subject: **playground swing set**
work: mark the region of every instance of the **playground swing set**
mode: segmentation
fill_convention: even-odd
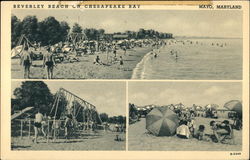
[[[52,119],[48,119],[44,120],[46,125],[45,124],[47,133],[46,136],[47,140],[47,144],[52,136],[53,141],[57,140],[58,135],[58,131],[60,127],[65,121],[65,119],[67,115],[71,115],[72,116],[73,128],[72,130],[73,134],[86,130],[87,131],[93,130],[95,127],[93,126],[98,126],[98,125],[103,128],[102,123],[102,121],[97,111],[95,106],[67,90],[63,88],[60,88],[57,92],[49,115],[51,116],[52,114]],[[14,121],[20,121],[20,135],[21,139],[23,137],[24,129],[25,125],[28,124],[28,136],[30,139],[31,133],[32,124],[35,120],[30,118],[22,119],[16,119],[28,111],[32,110],[34,108],[32,107],[28,107],[18,113],[16,113],[11,116],[11,120]],[[67,102],[67,106],[63,108],[63,110],[59,116],[58,109],[60,106],[60,102],[64,96]],[[80,112],[82,115],[82,122],[78,121],[77,122],[77,117],[80,117]],[[42,132],[44,132],[44,128],[42,128]],[[82,126],[84,127],[79,127]]]

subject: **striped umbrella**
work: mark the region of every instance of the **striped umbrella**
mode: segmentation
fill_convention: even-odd
[[[232,111],[234,111],[240,114],[242,114],[242,103],[238,100],[232,100],[224,104],[224,107]]]
[[[176,129],[178,126],[178,121],[179,123],[178,117],[174,112],[167,107],[160,107],[162,108],[156,107],[158,108],[155,108],[147,114],[146,119],[146,129],[151,133],[154,135],[159,136],[170,136],[175,134]]]

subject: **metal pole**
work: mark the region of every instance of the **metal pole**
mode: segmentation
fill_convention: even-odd
[[[28,137],[30,138],[31,126],[31,120],[29,118],[29,132]]]
[[[23,121],[21,119],[21,132],[20,135],[22,139],[22,135],[23,125]]]
[[[48,124],[47,133],[47,143],[49,143],[49,136],[50,128],[49,130],[50,125],[50,121],[48,120],[47,119]]]

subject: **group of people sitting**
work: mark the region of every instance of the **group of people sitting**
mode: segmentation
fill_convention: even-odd
[[[99,55],[98,54],[94,60],[93,64],[100,65],[104,65],[106,64],[102,62]],[[121,56],[120,55],[119,60],[116,59],[118,58],[114,57],[114,58],[116,61],[119,61],[119,65],[118,69],[122,69],[124,64],[123,57]]]
[[[203,140],[206,141],[212,141],[216,143],[229,143],[234,144],[234,136],[232,127],[229,121],[227,120],[221,121],[223,122],[217,121],[213,121],[215,120],[210,121],[210,127],[212,131],[212,134],[207,134],[205,133],[206,129],[205,125],[199,125],[198,128],[196,128],[195,119],[193,116],[191,119],[187,120],[180,120],[179,126],[176,130],[176,136],[180,138],[186,139],[195,138],[201,141]],[[229,140],[232,142],[227,142],[227,140]]]

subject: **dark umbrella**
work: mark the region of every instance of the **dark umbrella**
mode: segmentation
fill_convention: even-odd
[[[238,100],[232,100],[224,104],[224,107],[232,111],[234,111],[241,115],[242,115],[242,103]]]
[[[167,107],[159,107],[155,108],[147,114],[146,119],[146,129],[151,133],[157,136],[170,136],[174,134],[178,125],[179,122],[178,117],[174,112]]]

